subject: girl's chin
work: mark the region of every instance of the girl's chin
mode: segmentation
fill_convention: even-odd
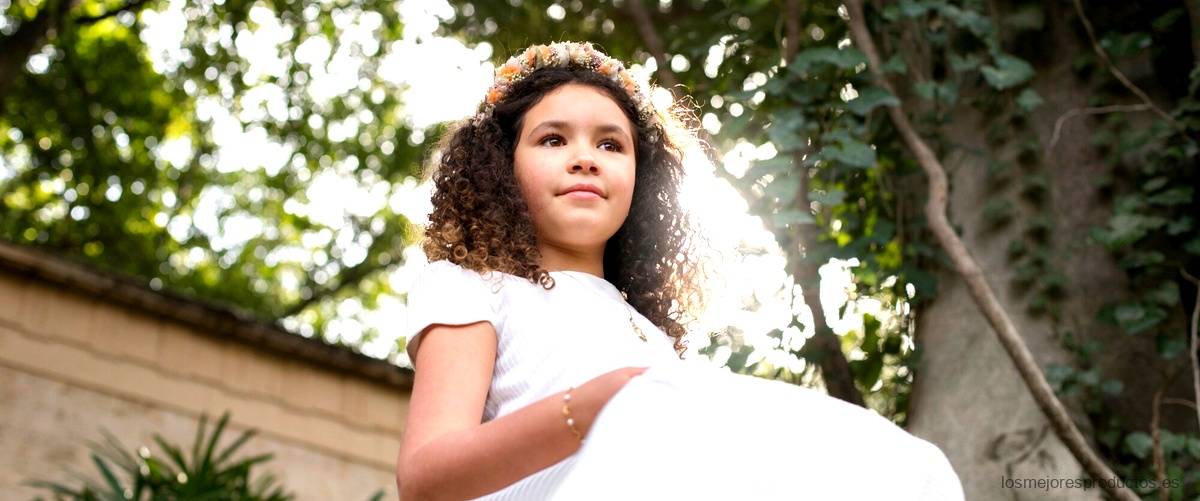
[[[614,233],[615,229],[609,230],[609,226],[596,218],[566,218],[559,221],[557,225],[558,229],[552,239],[564,245],[575,247],[591,247],[597,245],[603,245]]]

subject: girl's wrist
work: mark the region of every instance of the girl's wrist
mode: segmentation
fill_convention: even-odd
[[[565,424],[572,435],[574,435],[581,445],[586,441],[579,427],[571,408],[573,397],[572,393],[576,388],[571,385],[562,395],[562,404],[561,411]]]
[[[593,423],[600,411],[630,380],[644,372],[645,368],[625,367],[596,377],[572,389],[571,394],[569,409],[575,427],[580,433],[582,440],[586,440]],[[566,432],[567,436],[574,436],[565,422],[565,417],[559,415],[559,427],[568,428]],[[560,412],[562,404],[564,392],[559,395]]]

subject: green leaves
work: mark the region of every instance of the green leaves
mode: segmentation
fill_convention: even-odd
[[[774,224],[781,226],[787,226],[807,224],[815,224],[815,220],[810,212],[796,209],[784,209],[777,213],[771,215],[771,219]]]
[[[1099,42],[1102,48],[1104,48],[1112,58],[1117,59],[1131,57],[1148,48],[1153,44],[1153,40],[1149,34],[1144,32],[1121,33],[1117,32],[1111,32],[1102,37]]]
[[[895,54],[882,64],[881,69],[884,73],[901,74],[907,74],[907,66],[902,57],[899,54]]]
[[[1031,112],[1043,104],[1044,101],[1038,93],[1032,89],[1026,88],[1017,96],[1016,101],[1021,110],[1027,113]]]
[[[233,455],[256,431],[248,430],[218,453],[217,446],[229,417],[226,411],[210,434],[206,431],[208,415],[202,415],[189,457],[185,457],[181,448],[168,442],[156,433],[153,439],[167,457],[156,456],[143,447],[138,453],[131,453],[109,432],[102,430],[106,441],[92,444],[90,458],[104,481],[100,483],[85,479],[82,487],[76,488],[63,484],[39,480],[31,481],[28,485],[53,491],[61,499],[85,501],[103,499],[234,499],[245,501],[287,501],[295,497],[277,484],[274,476],[268,473],[252,478],[251,467],[268,461],[273,455],[266,454],[233,460]]]
[[[807,148],[807,134],[808,124],[800,109],[793,107],[776,112],[772,123],[767,129],[768,136],[780,151],[793,151]]]
[[[1150,301],[1135,301],[1111,304],[1101,309],[1098,315],[1099,319],[1107,323],[1118,326],[1128,334],[1135,335],[1145,332],[1157,326],[1167,319],[1168,311],[1162,304],[1149,297]]]
[[[940,82],[929,80],[914,84],[913,89],[916,94],[923,99],[932,101],[934,100],[942,102],[949,105],[954,105],[958,98],[958,85],[952,81],[944,81]]]
[[[981,72],[990,86],[998,90],[1003,90],[1011,88],[1026,82],[1034,76],[1034,71],[1031,65],[1019,58],[1006,54],[997,54],[994,58],[994,64],[982,66]]]
[[[1129,334],[1137,334],[1145,331],[1163,321],[1166,317],[1166,312],[1159,308],[1136,303],[1119,304],[1113,312],[1113,316],[1117,323]]]
[[[913,0],[902,0],[898,2],[888,4],[884,8],[882,12],[883,17],[890,21],[894,21],[904,18],[914,18],[926,15],[933,7],[932,2]]]
[[[1125,247],[1139,240],[1151,232],[1166,225],[1168,221],[1164,218],[1157,216],[1144,215],[1132,213],[1118,213],[1111,217],[1107,228],[1093,230],[1092,234],[1095,239],[1110,249],[1114,250]]]
[[[937,11],[958,26],[965,29],[981,39],[986,40],[991,40],[994,29],[993,25],[989,18],[972,9],[967,9],[947,4],[940,4]]]
[[[869,168],[874,166],[876,162],[876,155],[874,150],[868,145],[854,138],[845,130],[835,130],[822,137],[825,146],[821,151],[821,157],[826,160],[842,163],[849,166],[861,168]]]
[[[821,64],[829,64],[841,69],[850,69],[867,62],[865,55],[860,51],[852,47],[848,47],[840,49],[831,47],[816,47],[800,51],[788,66],[789,71],[801,76],[805,75],[815,66]]]
[[[774,178],[764,189],[764,193],[769,197],[776,198],[778,206],[788,206],[792,204],[795,199],[799,184],[799,179],[795,175],[789,175]]]
[[[1167,206],[1186,205],[1192,202],[1194,194],[1194,189],[1189,186],[1177,186],[1156,194],[1152,195],[1147,198],[1147,202],[1154,205]]]
[[[1042,29],[1045,23],[1043,6],[1038,3],[1028,3],[1021,5],[1011,14],[1004,18],[1004,23],[1009,26],[1016,29],[1034,31]]]
[[[875,386],[880,377],[884,363],[884,355],[881,349],[881,339],[879,334],[881,323],[873,316],[869,314],[863,314],[863,334],[860,348],[865,354],[865,358],[851,361],[850,365],[856,381],[861,387],[868,390]]]
[[[1152,451],[1153,447],[1153,439],[1146,433],[1138,431],[1127,435],[1124,442],[1127,450],[1136,456],[1141,459],[1147,458]]]
[[[832,206],[840,204],[844,201],[845,194],[842,190],[836,190],[824,191],[816,191],[808,193],[810,201],[818,203],[825,206]]]
[[[846,107],[851,111],[859,115],[866,115],[875,108],[879,106],[899,106],[900,102],[897,98],[882,88],[876,87],[868,87],[859,91],[858,97],[846,103]]]
[[[986,225],[991,228],[996,228],[1001,226],[1010,221],[1013,217],[1015,210],[1011,201],[1002,197],[995,197],[988,200],[984,205],[982,213],[983,218]]]

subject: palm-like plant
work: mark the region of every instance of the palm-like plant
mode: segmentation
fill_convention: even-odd
[[[229,413],[225,412],[217,422],[211,434],[207,435],[208,415],[201,416],[189,459],[183,451],[156,434],[152,437],[166,457],[154,456],[146,446],[131,454],[108,430],[102,430],[104,442],[90,442],[91,458],[103,479],[99,482],[69,470],[71,475],[82,482],[82,487],[72,487],[64,484],[42,480],[30,481],[27,485],[52,491],[55,500],[103,501],[153,500],[287,501],[295,497],[280,486],[272,474],[264,473],[251,480],[251,468],[270,459],[273,454],[263,454],[233,461],[233,454],[255,434],[257,430],[248,430],[219,452],[217,446],[228,421]]]

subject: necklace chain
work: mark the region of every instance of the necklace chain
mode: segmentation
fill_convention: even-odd
[[[633,317],[631,308],[626,301],[627,301],[627,294],[623,291],[618,291],[623,298],[622,303],[627,312],[629,321],[635,334],[644,342],[648,342],[648,339],[644,333],[636,323]],[[573,276],[569,273],[566,273],[567,276],[571,276],[576,282],[583,282],[578,278]],[[569,271],[568,269],[563,271]]]

